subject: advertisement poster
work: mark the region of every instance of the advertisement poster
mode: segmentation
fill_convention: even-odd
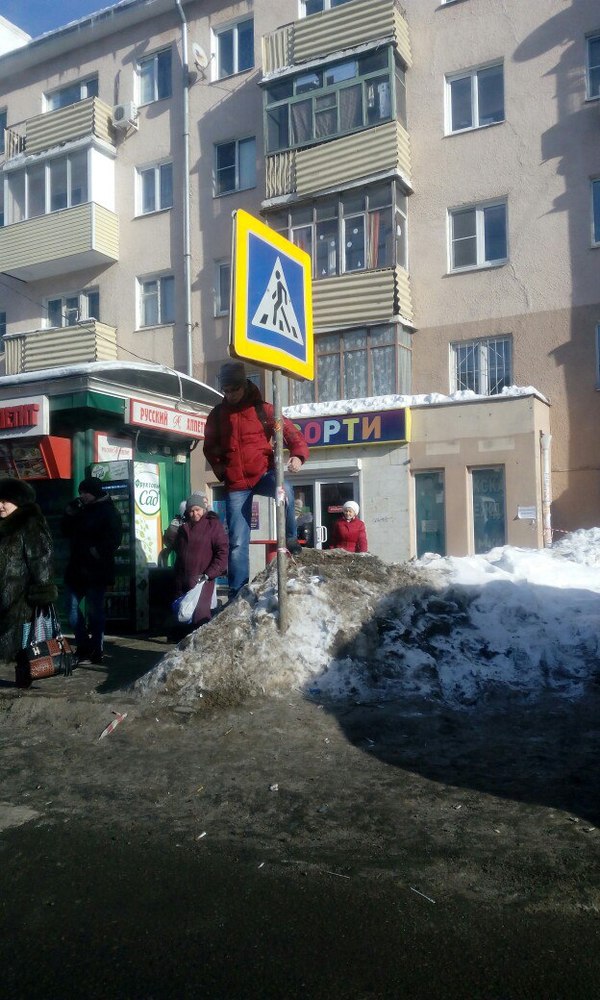
[[[149,567],[157,565],[162,543],[159,466],[156,464],[133,462],[134,523],[135,545],[136,626],[139,629],[147,629],[149,625],[149,604],[148,599],[149,577]]]

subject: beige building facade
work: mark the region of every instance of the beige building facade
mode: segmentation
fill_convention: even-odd
[[[492,0],[295,0],[126,0],[27,44],[16,31],[15,48],[0,55],[0,126],[4,126],[0,244],[0,318],[6,374],[86,361],[153,361],[213,385],[218,367],[228,355],[232,214],[239,207],[259,216],[312,254],[317,380],[289,385],[290,413],[347,399],[402,396],[470,390],[495,399],[493,420],[457,417],[457,408],[414,410],[413,442],[365,451],[360,470],[336,469],[333,451],[315,452],[301,488],[305,498],[323,482],[352,482],[353,493],[375,517],[381,498],[371,484],[385,481],[385,512],[398,523],[392,558],[405,558],[426,548],[427,488],[419,474],[445,474],[444,547],[456,554],[479,550],[485,541],[475,527],[472,471],[457,493],[458,475],[430,449],[439,437],[480,441],[519,441],[497,452],[493,467],[508,469],[503,479],[504,541],[542,545],[541,435],[552,434],[552,526],[561,531],[598,523],[600,473],[595,431],[600,323],[600,17],[595,0],[496,3]],[[497,399],[512,384],[535,386],[531,413],[520,398]],[[388,520],[372,530],[378,555],[390,557]],[[535,527],[512,526],[515,506],[536,509]],[[466,471],[490,465],[468,446],[458,448]],[[398,482],[382,470],[392,451]],[[206,481],[198,450],[194,478]],[[255,374],[268,395],[269,375]],[[525,446],[514,419],[522,419]]]

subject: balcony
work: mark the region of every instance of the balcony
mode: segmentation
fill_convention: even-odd
[[[111,108],[98,98],[88,98],[74,104],[29,119],[20,126],[5,129],[5,156],[7,163],[17,156],[38,154],[46,150],[89,136],[94,136],[113,146],[113,130],[111,122]]]
[[[398,0],[354,0],[354,2],[296,21],[264,36],[262,58],[265,75],[317,58],[374,41],[391,39],[406,67],[411,65],[410,43],[407,22]]]
[[[413,314],[408,273],[400,267],[354,272],[330,278],[317,280],[312,282],[313,306],[313,318],[315,330],[336,329],[390,322],[394,317],[400,317],[410,325]]]
[[[5,375],[13,375],[65,365],[117,360],[117,350],[116,329],[94,320],[88,320],[74,326],[6,334],[4,338],[5,348]]]
[[[382,125],[301,150],[292,150],[266,156],[266,200],[292,194],[302,197],[309,196],[330,189],[334,190],[375,175],[387,175],[394,173],[401,178],[408,190],[412,192],[409,135],[399,122],[392,121]]]
[[[43,215],[7,226],[0,229],[0,271],[26,281],[32,281],[100,265],[116,262],[119,258],[119,228],[117,215],[106,208],[93,202],[84,204]]]

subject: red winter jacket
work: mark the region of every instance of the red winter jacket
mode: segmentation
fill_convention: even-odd
[[[274,434],[274,413],[272,405],[263,401],[256,386],[248,380],[245,395],[239,404],[231,405],[225,400],[216,406],[208,415],[205,431],[204,454],[219,481],[224,482],[227,488],[232,491],[252,488],[275,463],[271,439]],[[299,457],[304,463],[308,458],[308,448],[302,434],[289,419],[283,418],[283,438],[291,457]],[[264,416],[264,425],[260,418],[259,412]]]
[[[334,523],[332,536],[331,548],[341,548],[351,552],[367,552],[368,548],[365,523],[357,517],[347,522],[343,515]]]

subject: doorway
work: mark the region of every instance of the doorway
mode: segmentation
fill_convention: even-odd
[[[330,478],[303,482],[294,477],[293,481],[296,516],[300,544],[319,549],[329,549],[332,536],[333,525],[336,519],[340,517],[343,505],[348,500],[358,500],[358,481],[351,478]]]

